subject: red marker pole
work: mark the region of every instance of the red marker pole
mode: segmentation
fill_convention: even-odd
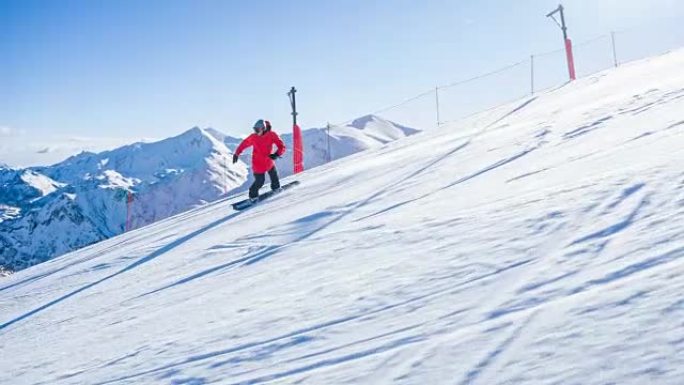
[[[558,8],[546,15],[546,17],[551,17],[562,30],[566,54],[566,58],[567,62],[569,77],[571,81],[576,80],[575,66],[573,53],[572,48],[572,43],[567,34],[567,27],[565,22],[564,11],[564,7],[560,3]],[[560,13],[560,23],[556,20],[554,16],[556,13]]]
[[[290,100],[292,110],[293,124],[293,170],[294,174],[304,171],[303,160],[303,142],[302,137],[301,130],[297,123],[296,99],[295,95],[297,91],[293,86],[288,93]]]
[[[569,76],[570,80],[576,80],[576,75],[575,70],[573,53],[571,40],[569,38],[565,40],[565,42],[566,58],[568,67]]]

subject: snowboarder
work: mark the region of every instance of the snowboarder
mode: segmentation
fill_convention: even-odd
[[[249,190],[249,197],[253,202],[257,200],[259,195],[259,190],[263,185],[265,181],[265,173],[269,174],[271,185],[271,189],[275,192],[280,191],[280,184],[278,175],[274,160],[282,156],[285,152],[286,148],[282,140],[275,132],[271,130],[271,124],[268,120],[258,119],[253,127],[254,132],[242,141],[237,148],[233,157],[233,163],[236,163],[240,154],[248,147],[252,146],[252,171],[254,175],[254,181]],[[276,152],[272,153],[274,143],[277,148]]]

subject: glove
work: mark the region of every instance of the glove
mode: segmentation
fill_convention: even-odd
[[[233,164],[237,163],[238,159],[238,157],[235,153],[233,156],[232,163],[233,161]]]
[[[270,154],[269,157],[273,160],[275,160],[279,158],[280,156],[276,153],[272,153],[274,154]]]

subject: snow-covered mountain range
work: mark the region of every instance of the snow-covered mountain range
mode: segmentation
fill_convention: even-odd
[[[228,136],[212,128],[202,129],[196,127],[175,137],[152,143],[137,143],[101,153],[83,152],[51,166],[22,169],[0,168],[0,266],[16,271],[65,253],[122,233],[128,224],[131,228],[137,228],[215,200],[231,192],[241,191],[251,180],[248,155],[243,156],[243,162],[232,165],[232,154],[241,139]],[[354,153],[380,146],[418,131],[372,116],[368,116],[355,121],[350,126],[336,127],[331,131],[329,147],[326,131],[318,129],[304,130],[305,164],[308,169]],[[283,176],[290,175],[292,168],[291,156],[279,160],[279,170]],[[290,148],[292,135],[286,133],[283,138]],[[135,198],[131,204],[127,203],[129,192]]]

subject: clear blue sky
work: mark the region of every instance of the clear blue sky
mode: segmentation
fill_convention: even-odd
[[[557,6],[558,0],[495,1],[491,0],[340,0],[244,1],[174,0],[103,0],[69,1],[0,0],[0,125],[6,133],[19,131],[33,135],[123,136],[168,137],[195,125],[211,126],[236,135],[249,131],[254,119],[268,117],[281,127],[289,125],[287,91],[292,84],[298,88],[302,127],[312,127],[350,119],[411,96],[439,84],[447,83],[527,58],[530,53],[560,48],[560,30],[543,15]],[[616,29],[645,25],[656,26],[660,34],[681,36],[684,2],[675,0],[565,0],[570,36],[577,42]],[[633,41],[635,53],[653,42]]]

